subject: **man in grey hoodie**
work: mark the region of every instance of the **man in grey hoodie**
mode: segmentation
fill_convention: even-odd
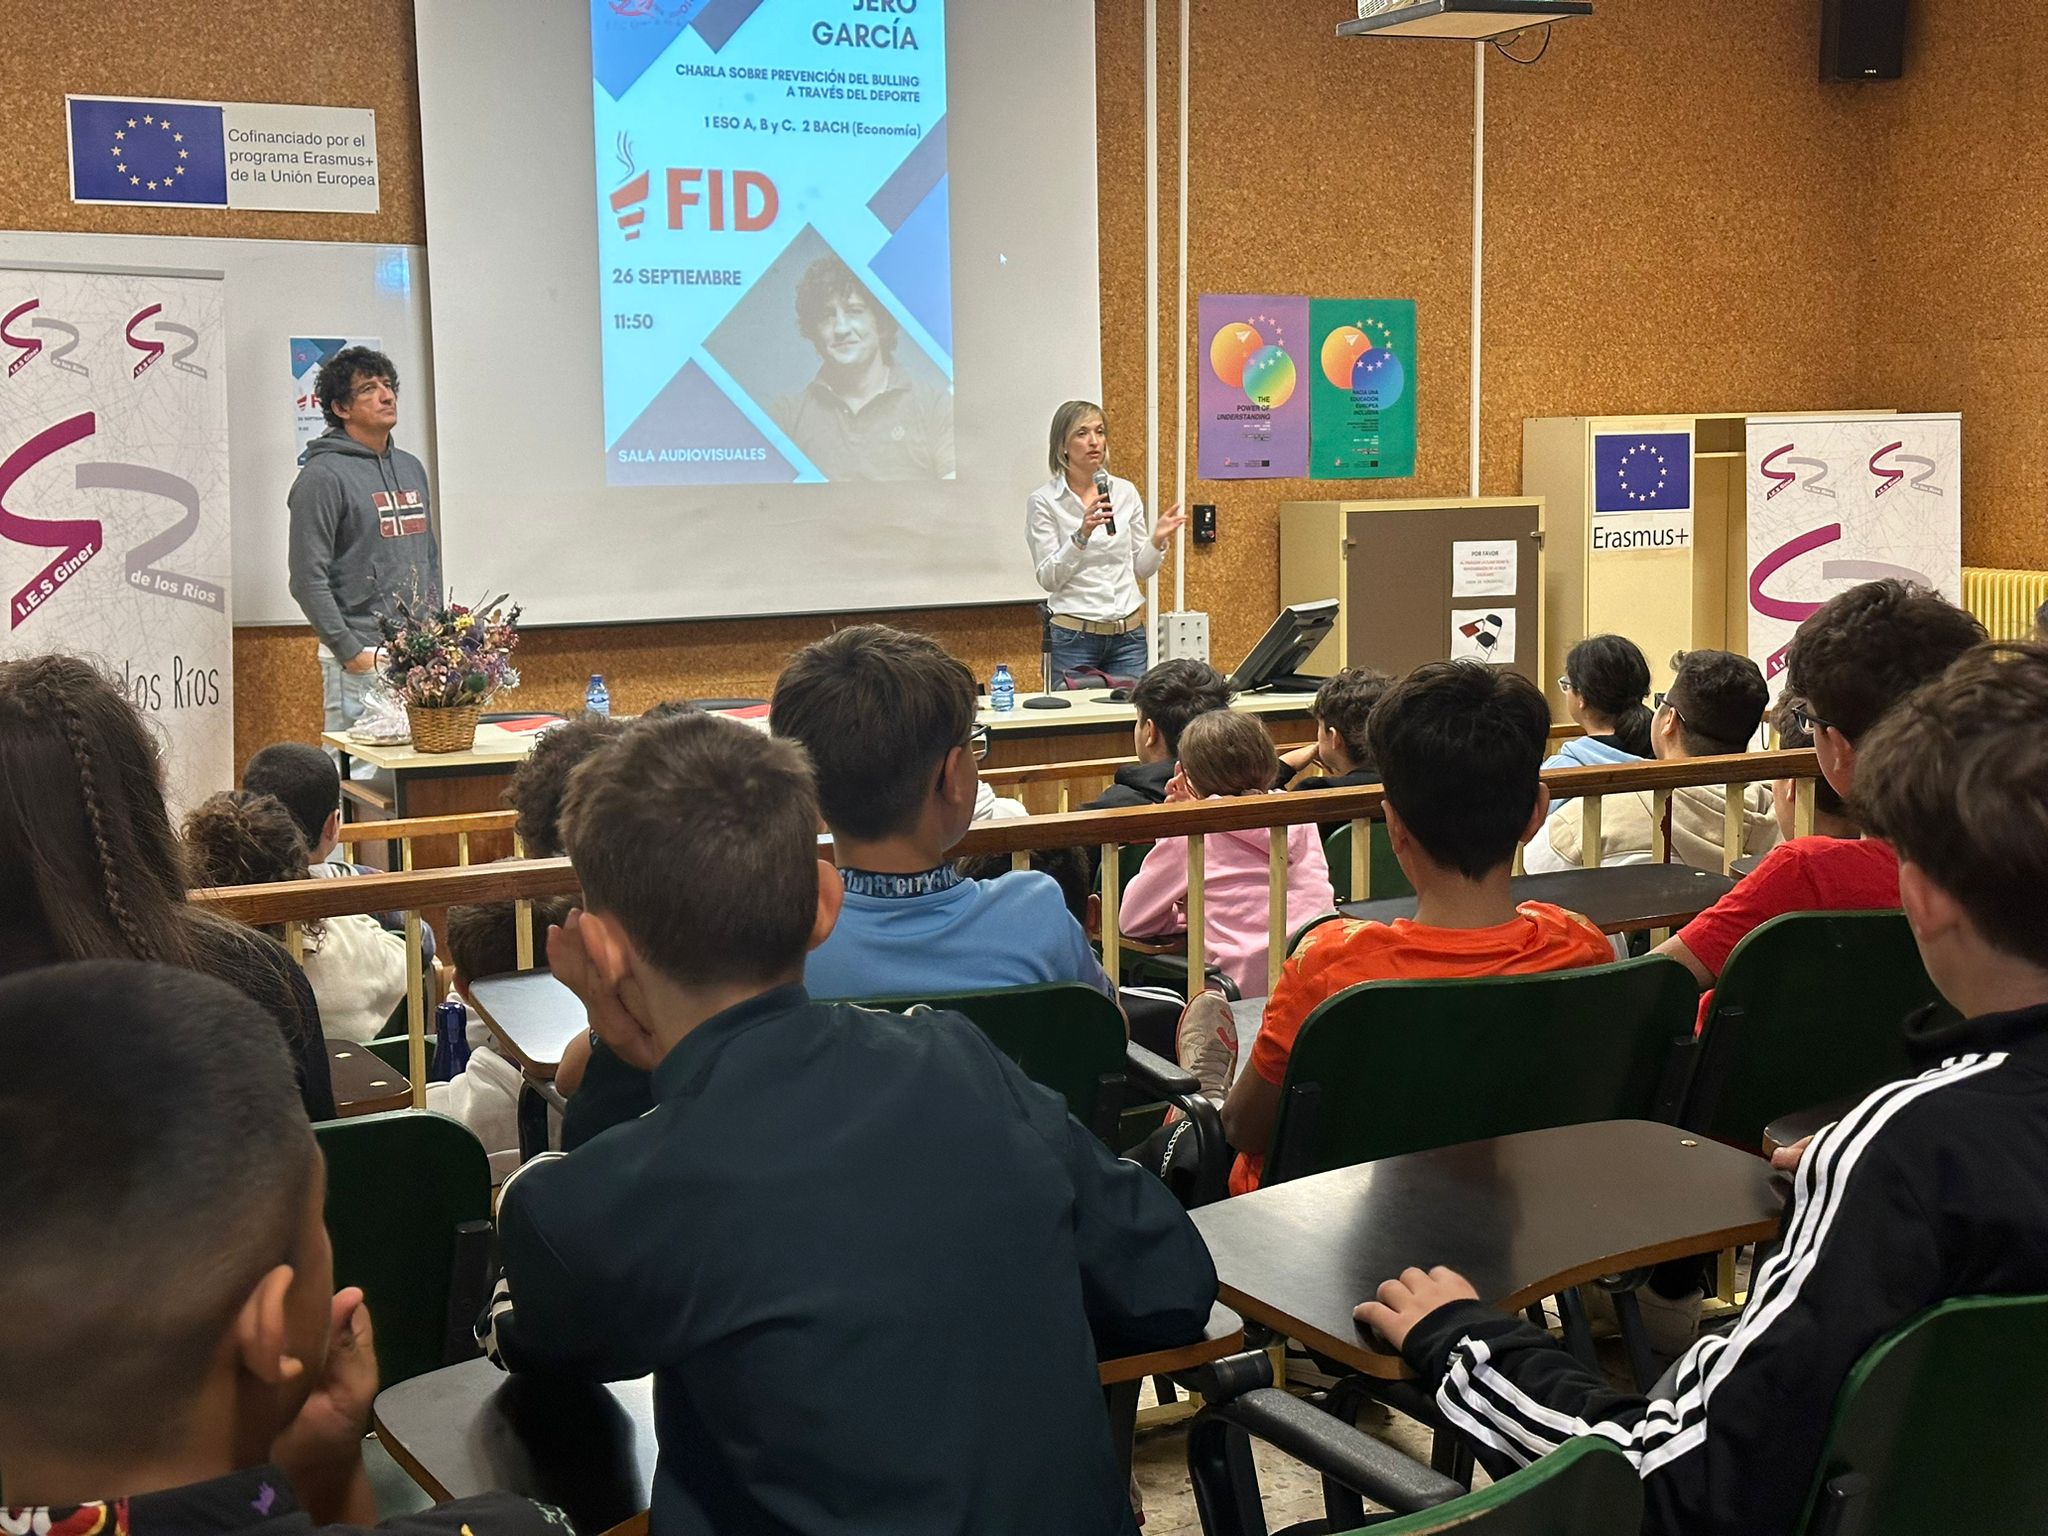
[[[345,347],[319,369],[314,388],[329,430],[308,446],[300,471],[288,495],[290,589],[317,637],[323,681],[326,731],[344,731],[360,716],[376,663],[381,618],[391,613],[400,597],[431,604],[442,597],[441,553],[430,516],[427,476],[420,460],[390,442],[397,419],[398,379],[389,357],[368,347]],[[357,763],[357,777],[368,776],[367,765]]]

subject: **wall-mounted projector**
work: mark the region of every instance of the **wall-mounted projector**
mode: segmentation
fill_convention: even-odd
[[[1341,23],[1336,30],[1340,37],[1397,37],[1484,41],[1555,22],[1592,14],[1591,0],[1359,0],[1357,20]]]

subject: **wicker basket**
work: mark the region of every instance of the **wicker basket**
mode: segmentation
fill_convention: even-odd
[[[444,707],[427,707],[407,705],[413,748],[420,753],[456,753],[470,750],[474,745],[481,709],[480,705]]]

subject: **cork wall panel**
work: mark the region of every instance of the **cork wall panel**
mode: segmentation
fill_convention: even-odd
[[[1867,264],[1858,344],[1859,380],[1865,400],[1964,412],[1964,564],[2035,569],[2048,567],[2048,519],[2042,514],[2048,469],[2048,416],[2041,408],[2039,382],[2048,368],[2048,95],[2040,83],[2048,61],[2048,17],[2037,8],[1914,6],[1903,80],[1851,88],[1872,155],[1867,173]]]
[[[0,206],[8,228],[136,234],[408,243],[425,241],[412,0],[356,0],[347,6],[308,6],[273,0],[152,0],[125,8],[96,0],[0,0],[0,45],[7,54],[9,85],[0,95]],[[73,204],[69,198],[65,93],[364,107],[376,111],[382,208],[374,215]]]
[[[1525,69],[1494,55],[1488,62],[1486,341],[1481,493],[1518,492],[1521,422],[1533,415],[1742,408],[1809,409],[1853,403],[1858,193],[1844,169],[1857,148],[1854,106],[1816,82],[1818,8],[1765,0],[1632,0],[1556,30],[1546,58]],[[1196,0],[1192,17],[1191,289],[1416,298],[1420,332],[1418,473],[1409,480],[1206,482],[1193,479],[1193,433],[1188,443],[1190,499],[1219,505],[1221,542],[1190,554],[1188,605],[1212,614],[1212,653],[1233,665],[1270,620],[1277,598],[1277,505],[1289,499],[1461,494],[1466,489],[1472,49],[1450,43],[1336,40],[1343,4],[1272,7],[1253,0]],[[1142,7],[1133,0],[1098,5],[1106,391],[1126,475],[1143,462]],[[1164,496],[1172,487],[1176,81],[1173,24],[1164,14],[1161,61]],[[1241,88],[1249,48],[1265,85],[1252,111]]]

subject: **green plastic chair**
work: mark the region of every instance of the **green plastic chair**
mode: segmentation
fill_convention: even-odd
[[[1142,867],[1145,858],[1154,845],[1150,842],[1120,845],[1118,850],[1119,890],[1127,889]]]
[[[1688,1129],[1741,1147],[1760,1148],[1765,1127],[1778,1116],[1840,1100],[1912,1073],[1900,1026],[1906,1016],[1941,998],[1929,979],[1904,916],[1898,911],[1792,913],[1763,924],[1736,945],[1714,990],[1680,1122]]]
[[[1810,1536],[1925,1536],[1933,1532],[1968,1532],[1972,1536],[2036,1536],[2048,1528],[2048,1481],[2040,1473],[2048,1458],[2048,1403],[2033,1363],[2048,1357],[2048,1296],[1959,1298],[1943,1302],[1873,1346],[1853,1368],[1840,1391],[1801,1531]]]
[[[1371,899],[1412,896],[1415,892],[1394,854],[1385,822],[1370,822],[1370,836],[1368,853]],[[1352,823],[1346,822],[1338,825],[1325,839],[1324,849],[1335,900],[1343,902],[1353,899],[1351,872]]]
[[[1429,1536],[1456,1531],[1464,1536],[1637,1536],[1642,1524],[1643,1498],[1640,1478],[1625,1454],[1609,1440],[1584,1435],[1497,1483],[1433,1509],[1376,1523],[1350,1536]]]
[[[1520,1471],[1475,1492],[1357,1429],[1347,1419],[1268,1386],[1242,1390],[1245,1381],[1270,1378],[1270,1368],[1260,1372],[1249,1356],[1237,1356],[1186,1376],[1186,1383],[1207,1399],[1187,1435],[1190,1482],[1205,1536],[1264,1536],[1268,1530],[1249,1440],[1263,1441],[1321,1476],[1327,1519],[1291,1529],[1338,1529],[1360,1536],[1408,1536],[1457,1531],[1473,1536],[1638,1536],[1645,1501],[1633,1463],[1611,1441],[1590,1435],[1574,1439]],[[1363,1528],[1365,1499],[1396,1512]]]
[[[865,1000],[863,1006],[898,1012],[920,1005],[963,1013],[1034,1081],[1063,1095],[1073,1116],[1112,1144],[1123,1107],[1127,1037],[1123,1018],[1114,1003],[1098,991],[1078,983],[1054,983],[985,991]]]
[[[1156,1129],[1170,1104],[1195,1121],[1200,1150],[1191,1203],[1199,1204],[1223,1197],[1229,1164],[1216,1108],[1200,1094],[1196,1080],[1173,1064],[1127,1038],[1123,1014],[1105,995],[1078,983],[1052,983],[985,991],[863,1001],[863,1006],[897,1012],[921,1005],[965,1014],[1034,1081],[1063,1095],[1073,1116],[1115,1151],[1122,1153]]]
[[[326,1222],[332,1240],[336,1287],[361,1286],[371,1311],[381,1382],[386,1386],[471,1357],[477,1352],[470,1329],[488,1300],[492,1232],[490,1167],[485,1150],[475,1134],[454,1119],[426,1111],[405,1110],[319,1123],[314,1129],[327,1164]]]
[[[1691,1032],[1698,994],[1689,971],[1666,956],[1578,970],[1504,977],[1368,982],[1347,989],[1320,1003],[1303,1024],[1290,1058],[1262,1181],[1270,1183],[1405,1153],[1537,1129],[1607,1120],[1665,1118],[1676,1097],[1672,1080]]]

